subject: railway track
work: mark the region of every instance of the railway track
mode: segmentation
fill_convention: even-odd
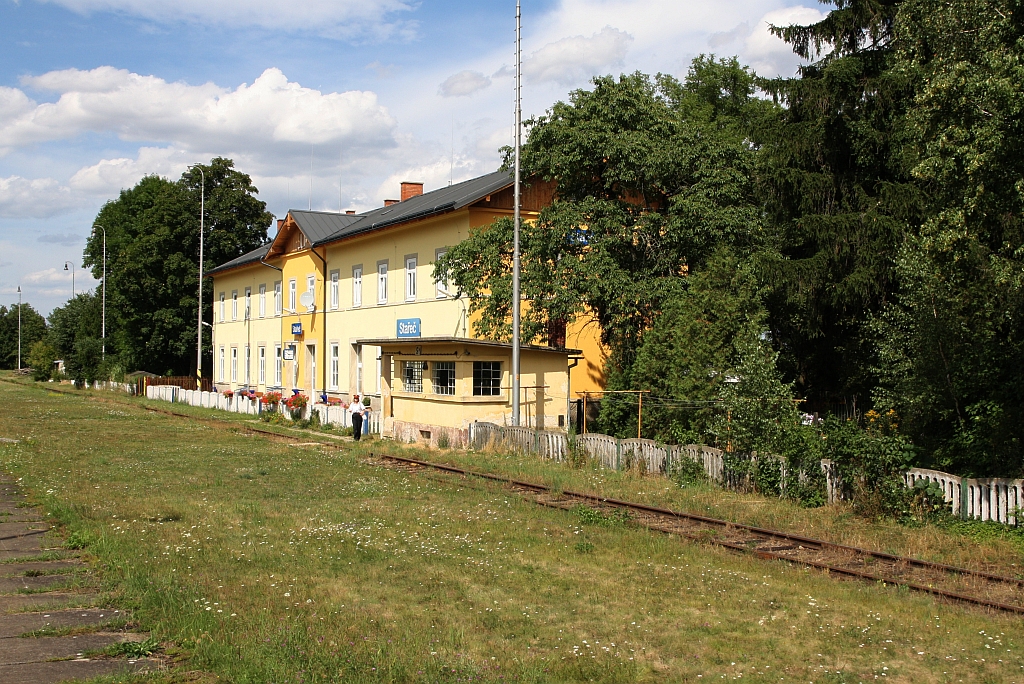
[[[893,585],[928,594],[947,600],[981,606],[1004,612],[1024,614],[1024,580],[1005,576],[885,553],[658,507],[566,490],[556,492],[546,486],[487,473],[467,470],[448,465],[389,455],[376,455],[380,459],[391,462],[411,471],[426,469],[499,482],[540,505],[566,510],[582,505],[604,512],[628,511],[631,522],[643,527],[770,560],[779,560],[818,569],[832,575]]]
[[[489,473],[468,470],[449,465],[385,454],[369,454],[373,458],[414,473],[425,469],[500,483],[537,504],[566,511],[582,505],[603,512],[628,511],[631,522],[646,528],[770,560],[779,560],[820,570],[831,575],[902,587],[954,602],[976,605],[1003,612],[1024,614],[1024,579],[1005,576],[890,554],[658,507],[566,490],[554,491],[549,487]],[[336,441],[311,440],[309,434],[293,435],[215,418],[201,418],[161,408],[142,407],[151,412],[214,424],[285,441],[340,449],[344,445]],[[89,397],[107,403],[127,403],[105,398]],[[48,389],[63,394],[82,396],[76,392]]]

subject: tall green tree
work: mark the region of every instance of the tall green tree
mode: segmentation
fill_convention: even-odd
[[[235,169],[231,159],[215,158],[207,165],[190,169],[176,182],[151,175],[104,206],[94,222],[107,228],[107,331],[125,367],[165,374],[194,374],[198,292],[198,262],[201,192],[205,173],[205,227],[204,262],[207,269],[245,253],[266,242],[272,218],[249,176]],[[97,229],[87,243],[84,262],[98,279],[102,273],[102,234]],[[212,322],[212,282],[204,281],[204,320]],[[209,359],[208,342],[204,354]]]
[[[8,307],[0,306],[0,368],[7,369],[17,368],[19,329],[19,305],[15,303]],[[22,367],[27,367],[29,351],[34,343],[46,337],[46,320],[29,303],[21,303],[21,351]]]
[[[881,384],[877,400],[896,409],[903,421],[902,429],[922,447],[933,465],[971,475],[1020,476],[1024,471],[1024,168],[1024,27],[1018,3],[994,0],[909,0],[901,5],[896,30],[900,69],[919,77],[922,85],[907,116],[908,148],[912,153],[914,179],[929,195],[927,214],[919,235],[906,243],[897,266],[901,284],[897,298],[879,319]]]
[[[766,128],[759,166],[759,189],[772,231],[783,259],[766,271],[774,286],[770,304],[772,332],[785,369],[814,410],[826,410],[833,401],[854,399],[866,403],[874,385],[874,350],[864,326],[890,299],[895,286],[894,259],[906,236],[919,225],[923,201],[920,188],[912,182],[905,156],[905,116],[912,99],[917,76],[914,71],[895,67],[893,26],[902,0],[838,0],[825,19],[813,25],[772,28],[803,58],[811,61],[793,78],[762,80],[759,85],[785,107],[777,124]]]
[[[101,377],[102,353],[92,354],[93,348],[102,350],[101,335],[101,297],[94,291],[78,294],[63,306],[55,308],[50,314],[47,341],[57,358],[63,360],[65,373],[78,382],[91,382]]]

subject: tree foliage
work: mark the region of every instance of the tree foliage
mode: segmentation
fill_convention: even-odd
[[[15,303],[8,307],[0,306],[0,369],[13,369],[17,367],[19,330],[19,305]],[[29,303],[21,303],[21,352],[22,366],[27,367],[29,351],[33,344],[46,336],[46,321]]]

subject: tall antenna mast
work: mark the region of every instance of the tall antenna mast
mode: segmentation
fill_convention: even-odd
[[[313,182],[313,145],[311,142],[310,170],[309,194],[308,209],[311,210],[311,201]]]
[[[514,234],[513,257],[513,290],[512,373],[513,386],[512,391],[512,426],[520,425],[520,307],[521,302],[520,287],[520,246],[521,200],[520,158],[521,142],[521,13],[520,0],[516,0],[516,7],[515,128],[514,178]]]
[[[342,185],[343,175],[343,143],[339,151],[339,214],[344,214],[343,197],[343,189]]]

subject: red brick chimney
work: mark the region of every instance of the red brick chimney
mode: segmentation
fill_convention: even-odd
[[[387,207],[391,206],[400,202],[400,200],[390,199],[385,199],[384,202],[384,206]]]
[[[285,221],[285,219],[277,219],[277,230],[280,231]]]
[[[347,215],[351,215],[355,214],[355,210],[346,210],[345,213]]]
[[[401,201],[404,201],[413,197],[419,196],[423,194],[423,182],[401,182]]]

